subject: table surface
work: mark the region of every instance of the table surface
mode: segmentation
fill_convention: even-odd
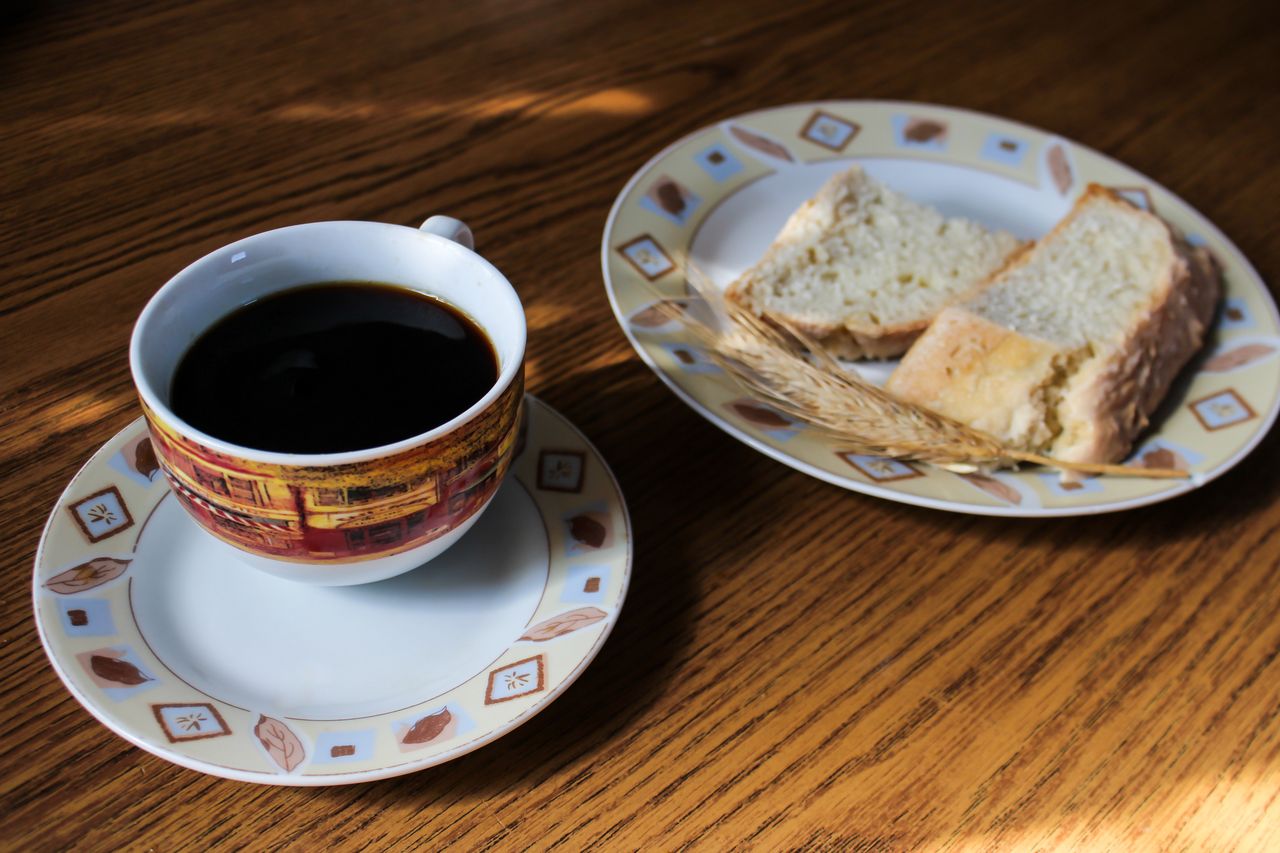
[[[793,471],[734,441],[680,403],[634,355],[610,313],[599,270],[599,236],[615,193],[649,156],[686,132],[755,107],[826,98],[888,98],[951,104],[1011,117],[1096,147],[1170,187],[1222,227],[1273,285],[1280,282],[1279,35],[1264,3],[990,4],[965,14],[944,3],[729,2],[482,0],[464,2],[41,2],[0,26],[0,347],[0,505],[7,542],[0,610],[0,848],[236,845],[616,848],[739,845],[871,850],[997,848],[1234,849],[1280,845],[1280,509],[1275,436],[1230,474],[1187,497],[1145,509],[1075,520],[999,520],[913,508],[843,491]],[[611,639],[578,683],[521,731],[452,763],[385,782],[313,791],[223,781],[176,767],[131,746],[96,722],[62,687],[39,645],[30,607],[30,573],[39,531],[64,484],[100,443],[139,415],[125,357],[131,323],[155,288],[188,262],[240,236],[304,220],[363,219],[412,224],[440,211],[469,221],[483,251],[520,289],[530,321],[528,388],[574,420],[611,462],[632,508],[636,547],[632,591]]]

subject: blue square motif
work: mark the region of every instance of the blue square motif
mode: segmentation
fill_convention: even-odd
[[[112,617],[109,600],[101,599],[89,599],[73,598],[58,600],[62,626],[67,636],[112,636],[117,633]]]
[[[721,371],[720,367],[706,356],[702,351],[688,344],[662,344],[662,349],[666,350],[672,359],[679,368],[690,373],[716,373]]]
[[[1061,483],[1061,474],[1057,471],[1038,473],[1038,475],[1051,493],[1063,496],[1076,494],[1099,493],[1104,489],[1098,477],[1090,477],[1077,482]]]
[[[561,597],[562,602],[600,604],[604,602],[606,589],[610,576],[609,566],[586,564],[570,564],[567,568],[564,588]]]
[[[485,705],[499,703],[541,691],[545,688],[544,658],[541,654],[534,657],[513,663],[490,672],[485,698]]]
[[[1153,212],[1153,205],[1149,193],[1145,188],[1139,187],[1111,187],[1112,191],[1135,206],[1141,209],[1149,212]]]
[[[672,271],[676,268],[674,263],[661,247],[650,237],[646,235],[618,248],[618,249],[638,271],[648,279],[653,280]]]
[[[1020,166],[1025,158],[1029,145],[1023,140],[1001,133],[992,133],[987,136],[982,149],[981,156],[994,162],[1013,167]]]
[[[1242,398],[1232,389],[1227,389],[1211,396],[1191,403],[1191,408],[1205,428],[1211,431],[1235,425],[1256,417],[1254,412]]]
[[[841,152],[857,134],[860,129],[859,125],[826,112],[819,110],[812,115],[801,131],[801,137],[815,144],[835,152]]]
[[[211,703],[199,702],[198,703],[180,704],[169,703],[152,705],[153,712],[165,735],[171,743],[212,738],[230,735],[231,731],[215,707]]]
[[[114,535],[133,526],[134,522],[118,490],[113,486],[77,501],[70,506],[70,510],[89,541],[95,543]]]
[[[1200,463],[1205,459],[1204,455],[1161,438],[1153,438],[1132,453],[1124,464],[1135,465],[1149,464],[1153,467],[1173,467],[1192,466]],[[1147,456],[1152,456],[1151,460],[1147,460]],[[1171,457],[1166,459],[1161,457]]]
[[[716,182],[722,182],[743,170],[743,165],[729,150],[726,146],[720,143],[716,143],[696,154],[694,159]]]
[[[373,757],[374,733],[371,729],[351,732],[324,732],[316,738],[313,763],[343,763],[363,761]]]
[[[922,476],[921,472],[907,463],[893,458],[859,454],[846,452],[836,454],[847,463],[875,482],[891,482],[915,478]]]
[[[1228,297],[1223,302],[1219,323],[1221,328],[1229,330],[1252,328],[1256,323],[1246,302],[1238,297]]]

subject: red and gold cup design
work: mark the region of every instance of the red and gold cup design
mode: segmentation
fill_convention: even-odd
[[[419,229],[370,222],[323,222],[278,229],[238,241],[197,261],[166,283],[147,305],[135,326],[130,351],[131,367],[158,460],[177,499],[204,532],[238,549],[253,566],[285,578],[330,585],[370,582],[404,572],[430,560],[452,545],[479,517],[497,491],[517,449],[523,413],[525,321],[519,298],[503,274],[472,250],[470,231],[460,221],[434,216]],[[186,347],[214,322],[249,301],[303,284],[345,280],[386,282],[422,291],[447,302],[476,321],[495,349],[499,373],[494,385],[466,411],[440,427],[385,447],[330,454],[291,454],[243,448],[199,431],[176,416],[169,408],[169,384]],[[340,393],[334,393],[334,407],[343,405]]]

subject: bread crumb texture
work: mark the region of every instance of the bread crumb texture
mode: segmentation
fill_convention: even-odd
[[[728,295],[759,313],[792,322],[845,357],[900,355],[945,306],[972,294],[1020,245],[1019,240],[1006,233],[993,231],[964,218],[947,218],[933,208],[908,199],[867,176],[860,167],[855,166],[831,178],[815,196],[794,213],[762,259],[730,287]]]

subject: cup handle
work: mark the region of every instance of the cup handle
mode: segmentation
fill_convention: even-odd
[[[452,217],[437,215],[429,218],[419,227],[421,231],[443,237],[458,243],[470,250],[474,250],[474,238],[471,230],[465,223]]]

